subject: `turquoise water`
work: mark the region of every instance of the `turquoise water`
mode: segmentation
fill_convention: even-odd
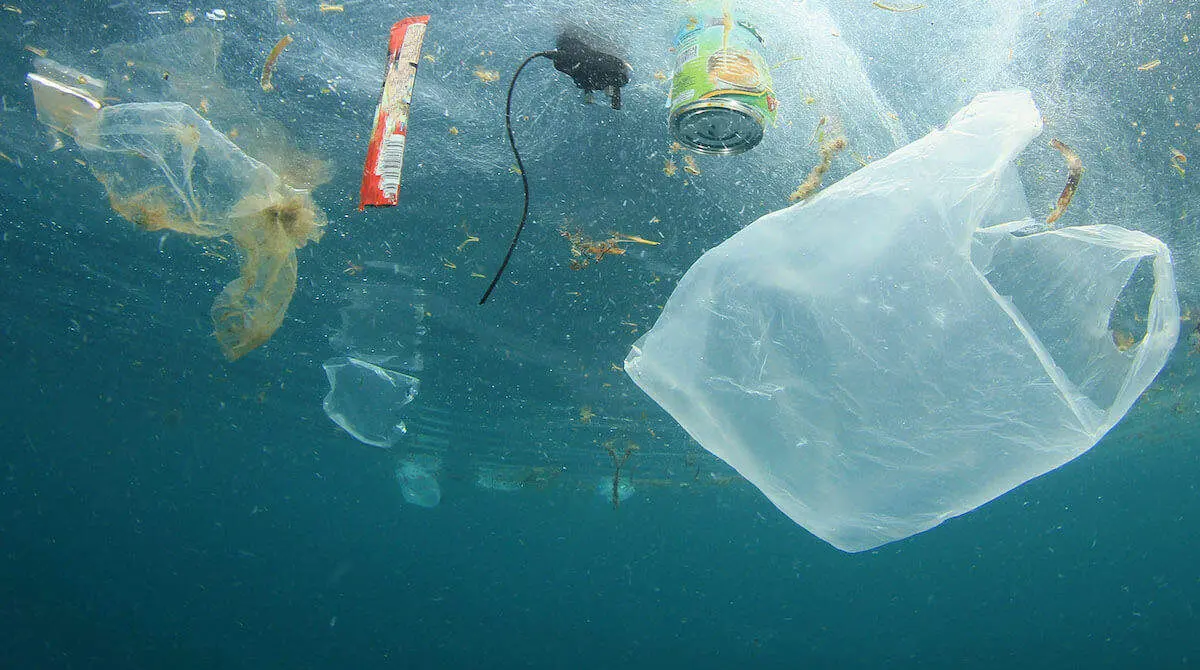
[[[651,75],[669,65],[670,11],[628,3],[572,10],[563,3],[345,3],[340,13],[288,2],[286,21],[273,1],[226,7],[225,21],[205,20],[206,7],[141,2],[11,3],[0,14],[5,59],[0,65],[0,185],[0,295],[4,404],[0,424],[0,666],[13,668],[726,667],[1183,667],[1200,660],[1197,477],[1200,472],[1195,320],[1188,321],[1168,367],[1121,424],[1080,458],[930,532],[862,554],[843,554],[791,522],[736,473],[700,448],[617,369],[632,343],[649,327],[680,276],[701,253],[785,201],[816,159],[808,142],[819,114],[802,102],[809,93],[840,114],[857,153],[876,158],[939,125],[976,92],[1019,83],[1032,89],[1056,136],[1071,138],[1087,168],[1068,226],[1097,216],[1158,235],[1173,248],[1182,306],[1195,305],[1198,195],[1194,173],[1169,167],[1170,149],[1198,155],[1197,10],[1180,4],[973,3],[899,14],[858,5],[814,5],[805,10],[830,20],[843,41],[805,52],[794,79],[775,74],[785,108],[761,146],[740,158],[701,158],[701,176],[666,176],[665,85]],[[330,181],[312,191],[329,220],[326,238],[299,251],[299,284],[282,326],[267,343],[237,362],[225,362],[212,332],[208,305],[238,270],[230,246],[178,234],[141,231],[117,214],[70,138],[60,150],[36,119],[26,77],[37,49],[71,67],[119,82],[120,68],[97,49],[178,35],[187,26],[221,35],[220,94],[188,54],[172,54],[159,99],[208,98],[218,131],[280,123],[287,144],[331,162]],[[504,84],[522,57],[551,45],[557,25],[582,20],[623,49],[635,72],[621,112],[589,104],[547,65],[531,66],[517,87],[518,133],[531,185],[531,224],[498,292],[484,309],[474,303],[505,248],[522,201],[503,136]],[[342,310],[365,291],[384,326],[354,335],[397,351],[422,388],[404,414],[406,431],[389,450],[358,443],[324,415],[325,360],[347,353]],[[434,14],[417,85],[400,207],[357,213],[354,200],[378,85],[387,24],[420,11]],[[573,272],[560,225],[601,237],[614,230],[659,241]],[[1049,208],[1062,184],[1061,158],[1043,146],[1030,150],[1026,187],[1034,210]],[[407,502],[396,473],[412,458],[436,460],[440,500],[432,509]],[[261,61],[285,32],[297,38],[278,60],[273,95],[259,88]],[[477,481],[482,467],[516,467],[518,491],[489,490]],[[611,501],[612,458],[632,442],[640,446],[622,466],[619,507]],[[805,79],[845,64],[840,47],[859,57],[850,75]],[[858,166],[844,155],[826,178],[827,185]],[[868,105],[853,81],[860,74],[877,97]],[[500,82],[482,82],[473,72],[497,69]]]

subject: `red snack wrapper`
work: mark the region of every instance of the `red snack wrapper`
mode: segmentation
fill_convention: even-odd
[[[404,150],[407,138],[409,112],[413,87],[424,36],[430,15],[423,15],[403,19],[392,26],[389,41],[389,56],[380,103],[377,108],[372,134],[363,171],[359,205],[360,212],[367,206],[389,206],[398,204]]]

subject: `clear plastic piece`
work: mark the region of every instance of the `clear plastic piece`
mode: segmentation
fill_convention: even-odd
[[[389,449],[408,430],[404,421],[404,409],[417,395],[420,381],[415,377],[351,357],[340,357],[328,360],[323,364],[330,387],[323,401],[323,408],[328,417],[349,434],[365,444]]]
[[[27,78],[33,92],[38,122],[64,133],[73,134],[77,125],[93,122],[102,106],[105,95],[106,83],[69,67],[45,58],[37,58],[34,62],[34,72],[28,73]]]

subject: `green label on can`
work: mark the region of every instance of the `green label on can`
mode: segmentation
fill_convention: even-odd
[[[753,137],[756,144],[766,124],[775,122],[777,102],[774,96],[769,69],[761,53],[762,41],[756,29],[747,22],[737,20],[728,13],[718,15],[704,14],[686,18],[675,40],[676,62],[671,90],[671,115],[673,132],[680,132],[675,120],[700,106],[718,113],[732,109],[742,110],[747,123],[756,123],[757,129],[746,128],[745,137]],[[686,145],[688,137],[679,137]]]

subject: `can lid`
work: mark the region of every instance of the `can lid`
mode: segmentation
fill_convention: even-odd
[[[679,142],[688,148],[703,154],[718,155],[735,155],[751,149],[759,143],[763,136],[764,115],[753,107],[732,99],[715,98],[700,101],[677,109],[670,119],[671,132]]]

